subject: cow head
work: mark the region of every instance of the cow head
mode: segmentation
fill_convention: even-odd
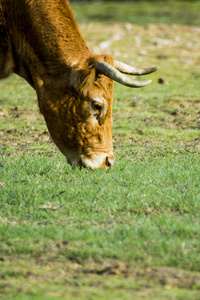
[[[132,87],[137,87],[144,86],[152,81],[139,82],[131,80],[121,73],[135,74],[140,75],[149,73],[155,71],[155,67],[142,70],[131,67],[113,60],[112,56],[108,55],[100,55],[92,56],[75,64],[72,68],[71,73],[68,79],[67,90],[59,95],[59,91],[57,89],[54,97],[52,86],[46,86],[46,91],[39,99],[41,110],[44,116],[50,133],[55,143],[65,156],[70,164],[75,166],[86,167],[90,169],[99,168],[107,169],[113,165],[114,161],[112,141],[112,114],[113,92],[113,80]]]
[[[112,142],[112,114],[113,92],[113,81],[131,87],[141,87],[152,81],[138,82],[123,74],[142,75],[153,72],[158,68],[140,69],[134,68],[114,60],[110,55],[92,55],[85,42],[79,30],[68,1],[50,0],[36,0],[32,1],[22,0],[18,1],[8,0],[4,1],[0,0],[0,78],[7,77],[13,72],[27,80],[36,91],[40,109],[45,119],[50,133],[56,145],[66,157],[68,162],[75,166],[83,166],[91,169],[98,168],[106,169],[112,166],[114,161]]]

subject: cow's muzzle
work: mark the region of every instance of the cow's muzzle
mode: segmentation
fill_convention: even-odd
[[[90,169],[96,169],[98,168],[107,170],[107,169],[111,168],[114,164],[114,157],[112,153],[110,154],[104,154],[106,153],[102,154],[96,155],[92,158],[81,157],[80,164],[81,167],[84,167]]]

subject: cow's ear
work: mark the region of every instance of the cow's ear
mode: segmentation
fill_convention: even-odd
[[[73,73],[71,77],[71,85],[80,93],[85,96],[87,95],[91,87],[95,81],[96,79],[96,72],[95,68],[91,68],[88,70],[80,70]]]

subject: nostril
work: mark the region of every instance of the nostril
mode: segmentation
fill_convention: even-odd
[[[105,163],[106,167],[110,168],[111,167],[112,167],[114,163],[114,159],[112,158],[106,157],[106,162]]]

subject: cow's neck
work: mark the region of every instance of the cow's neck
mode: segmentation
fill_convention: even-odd
[[[68,2],[63,0],[59,1],[53,0],[20,0],[21,4],[19,6],[17,1],[6,0],[5,7],[9,8],[8,2],[11,2],[14,7],[12,16],[9,11],[5,11],[11,41],[13,49],[13,53],[15,64],[14,72],[23,77],[34,87],[41,84],[41,81],[47,80],[60,81],[62,76],[69,77],[72,66],[90,55],[90,53],[79,30],[76,22]]]

